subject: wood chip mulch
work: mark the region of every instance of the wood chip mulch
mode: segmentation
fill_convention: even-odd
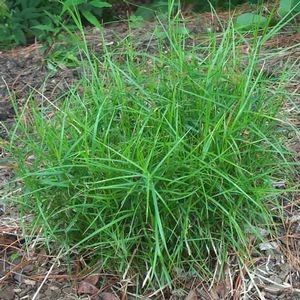
[[[99,299],[113,300],[120,299],[135,299],[130,282],[124,281],[112,274],[105,273],[98,265],[90,275],[84,268],[84,257],[74,257],[71,268],[67,267],[66,259],[51,255],[41,247],[42,237],[25,237],[31,240],[29,244],[25,243],[22,226],[31,220],[31,215],[21,217],[15,204],[7,204],[7,199],[13,199],[20,190],[20,185],[10,183],[14,167],[3,146],[14,121],[14,111],[11,98],[15,99],[15,104],[22,108],[27,101],[29,93],[33,90],[35,95],[35,101],[39,101],[41,94],[50,99],[55,99],[63,93],[67,87],[77,80],[74,70],[67,68],[58,68],[56,73],[50,73],[42,53],[42,45],[35,44],[30,46],[0,53],[0,299],[6,300],[21,299]],[[282,207],[285,217],[279,231],[279,236],[275,238],[262,228],[266,240],[253,248],[253,258],[248,265],[240,267],[236,258],[238,254],[233,254],[224,273],[226,278],[211,286],[195,278],[184,283],[182,289],[172,290],[167,289],[146,294],[148,298],[159,299],[163,293],[170,299],[184,299],[188,300],[201,299],[280,299],[293,300],[300,299],[300,195],[287,193],[286,197],[282,199]],[[293,66],[299,69],[300,33],[289,29],[266,43],[263,59],[270,69],[280,68],[282,63],[290,59]],[[292,95],[294,104],[287,104],[286,108],[296,128],[300,128],[299,72],[287,87]],[[199,23],[212,26],[211,22],[202,22],[205,17],[212,18],[207,15],[190,18],[187,25],[197,41],[206,31],[205,27],[200,28]],[[108,42],[115,42],[128,34],[127,25],[112,25],[106,29],[105,34]],[[300,134],[296,134],[290,142],[291,149],[295,151],[295,160],[300,159]],[[151,44],[151,36],[143,35],[146,31],[140,28],[136,30],[136,35],[141,37],[140,42],[142,46]],[[86,35],[91,47],[102,47],[95,32],[91,31]],[[155,25],[146,24],[148,33],[150,27]],[[285,188],[285,182],[279,184],[281,188]],[[300,172],[295,180],[300,180]],[[277,52],[279,56],[269,55]]]

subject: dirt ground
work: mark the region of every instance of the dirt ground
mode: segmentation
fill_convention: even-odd
[[[51,254],[41,246],[42,238],[35,236],[28,243],[24,243],[28,237],[23,234],[23,228],[31,219],[30,215],[21,217],[15,204],[11,204],[21,189],[20,183],[12,180],[15,166],[4,148],[15,119],[12,98],[17,107],[23,108],[30,93],[34,93],[36,99],[47,97],[50,101],[58,98],[69,85],[76,81],[79,75],[76,69],[62,67],[51,73],[41,50],[41,45],[35,44],[30,46],[0,53],[0,299],[6,300],[15,299],[101,299],[105,300],[124,299],[159,299],[164,297],[168,299],[184,299],[188,300],[203,299],[300,299],[300,194],[287,194],[281,201],[285,216],[278,235],[274,240],[264,228],[260,229],[266,240],[255,247],[253,241],[253,259],[242,268],[238,267],[236,254],[233,254],[225,271],[225,279],[211,286],[196,279],[177,278],[182,288],[173,290],[145,291],[144,296],[136,297],[131,280],[123,280],[116,275],[108,273],[98,265],[92,270],[85,270],[85,261],[83,257],[72,257],[72,264],[68,268],[67,259],[57,260],[57,256]],[[290,92],[293,102],[286,104],[285,109],[296,128],[300,129],[300,33],[291,24],[274,38],[266,43],[262,56],[262,62],[267,74],[275,77],[279,75],[283,65],[289,60],[295,71],[295,77],[286,87]],[[208,30],[221,31],[221,26],[209,13],[199,15],[192,15],[187,18],[187,24],[191,37],[191,43],[204,42]],[[149,51],[155,49],[155,41],[151,35],[151,31],[156,25],[150,22],[141,27],[130,32],[138,38],[137,42],[140,48],[148,47]],[[112,44],[116,43],[128,34],[128,25],[120,23],[106,27],[104,33],[107,43]],[[286,141],[295,154],[295,160],[300,160],[300,137],[294,135]],[[91,48],[97,49],[102,47],[96,30],[88,30],[87,39]],[[228,19],[228,12],[219,16],[225,26]],[[286,189],[286,182],[278,182],[278,188]],[[244,6],[244,10],[250,9]]]

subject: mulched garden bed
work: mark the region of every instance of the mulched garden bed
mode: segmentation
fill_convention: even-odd
[[[13,98],[17,107],[24,108],[29,94],[33,93],[35,101],[42,101],[45,97],[50,101],[56,101],[72,83],[78,79],[80,73],[74,68],[60,67],[54,72],[50,70],[41,50],[41,45],[35,44],[30,46],[0,53],[0,299],[103,299],[107,300],[122,299],[136,299],[134,284],[102,269],[100,265],[89,271],[85,267],[85,257],[59,258],[50,254],[42,245],[43,240],[40,236],[29,237],[23,234],[23,228],[31,219],[30,215],[21,217],[15,204],[11,202],[21,190],[21,182],[10,183],[15,165],[3,148],[14,122]],[[281,199],[285,217],[280,228],[278,237],[272,238],[270,233],[263,228],[260,229],[265,238],[265,242],[256,245],[254,240],[249,239],[249,246],[253,251],[252,261],[242,267],[238,266],[237,254],[233,253],[225,271],[225,278],[211,286],[185,274],[178,274],[177,282],[182,288],[174,290],[164,289],[157,291],[144,291],[144,298],[158,299],[164,297],[170,299],[300,299],[300,194],[288,194]],[[289,26],[266,44],[262,57],[262,62],[267,74],[276,78],[285,62],[289,59],[295,70],[295,77],[286,87],[290,92],[293,102],[286,105],[289,116],[296,128],[300,129],[300,99],[299,95],[300,69],[300,35],[293,26]],[[187,26],[189,30],[191,43],[205,43],[207,30],[221,31],[220,24],[208,13],[187,17]],[[150,31],[156,27],[155,22],[149,22],[141,28],[133,29],[130,34],[136,36],[138,47],[142,48],[155,49],[155,41]],[[129,34],[127,23],[109,25],[103,32],[108,44],[118,46],[118,42]],[[101,40],[97,31],[87,30],[87,39],[91,48],[98,52],[101,47]],[[300,160],[300,137],[294,134],[287,142],[295,154],[295,160]],[[219,18],[226,24],[228,13],[222,13]],[[279,182],[278,188],[286,188],[286,182]],[[245,5],[244,10],[250,9]],[[26,239],[31,242],[25,244]]]

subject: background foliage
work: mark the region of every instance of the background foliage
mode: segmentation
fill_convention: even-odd
[[[118,8],[122,10],[122,4],[120,7],[120,2],[124,2],[124,11],[128,8],[125,1],[121,1],[109,0],[105,1],[95,0],[67,0],[63,1],[55,0],[0,0],[0,39],[2,46],[7,46],[15,44],[24,44],[32,42],[36,38],[39,40],[49,40],[61,30],[62,24],[73,26],[72,22],[66,14],[66,7],[70,7],[77,8],[83,18],[83,22],[91,24],[95,26],[100,26],[99,22],[103,17],[110,18],[114,18],[114,4],[118,4]],[[187,0],[186,3],[194,3],[196,9],[204,10],[209,8],[209,4],[207,0]],[[166,7],[167,0],[153,0],[147,8],[159,10],[160,7]],[[224,6],[228,1],[213,0],[212,3],[218,6]],[[139,5],[148,1],[131,1],[131,3]],[[244,0],[233,0],[231,4],[240,4]],[[123,14],[126,16],[126,12]]]
[[[115,9],[123,10],[123,16],[127,17],[126,12],[130,4],[136,15],[145,19],[153,17],[156,12],[162,12],[167,11],[167,6],[168,0],[134,0],[130,1],[102,0],[66,0],[62,1],[58,0],[0,0],[0,46],[5,47],[9,47],[14,45],[32,43],[35,39],[49,42],[61,31],[63,23],[72,29],[73,23],[66,12],[66,8],[78,9],[84,23],[96,26],[100,26],[101,20],[110,20],[120,15]],[[182,4],[192,4],[194,9],[200,11],[210,10],[210,3],[216,7],[223,7],[234,6],[248,1],[246,0],[230,0],[226,1],[216,0],[183,0]],[[288,14],[292,11],[300,12],[300,0],[280,0],[279,16],[284,16]],[[265,2],[263,0],[248,0],[249,3]],[[257,17],[252,17],[246,21],[257,20]]]

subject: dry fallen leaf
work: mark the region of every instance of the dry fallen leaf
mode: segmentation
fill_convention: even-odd
[[[92,284],[88,283],[89,282],[82,281],[79,285],[77,292],[77,293],[83,295],[81,294],[93,295],[97,294],[99,291],[99,289]]]
[[[100,276],[99,274],[92,274],[90,275],[85,278],[84,277],[84,281],[91,284],[95,286],[98,283]]]

